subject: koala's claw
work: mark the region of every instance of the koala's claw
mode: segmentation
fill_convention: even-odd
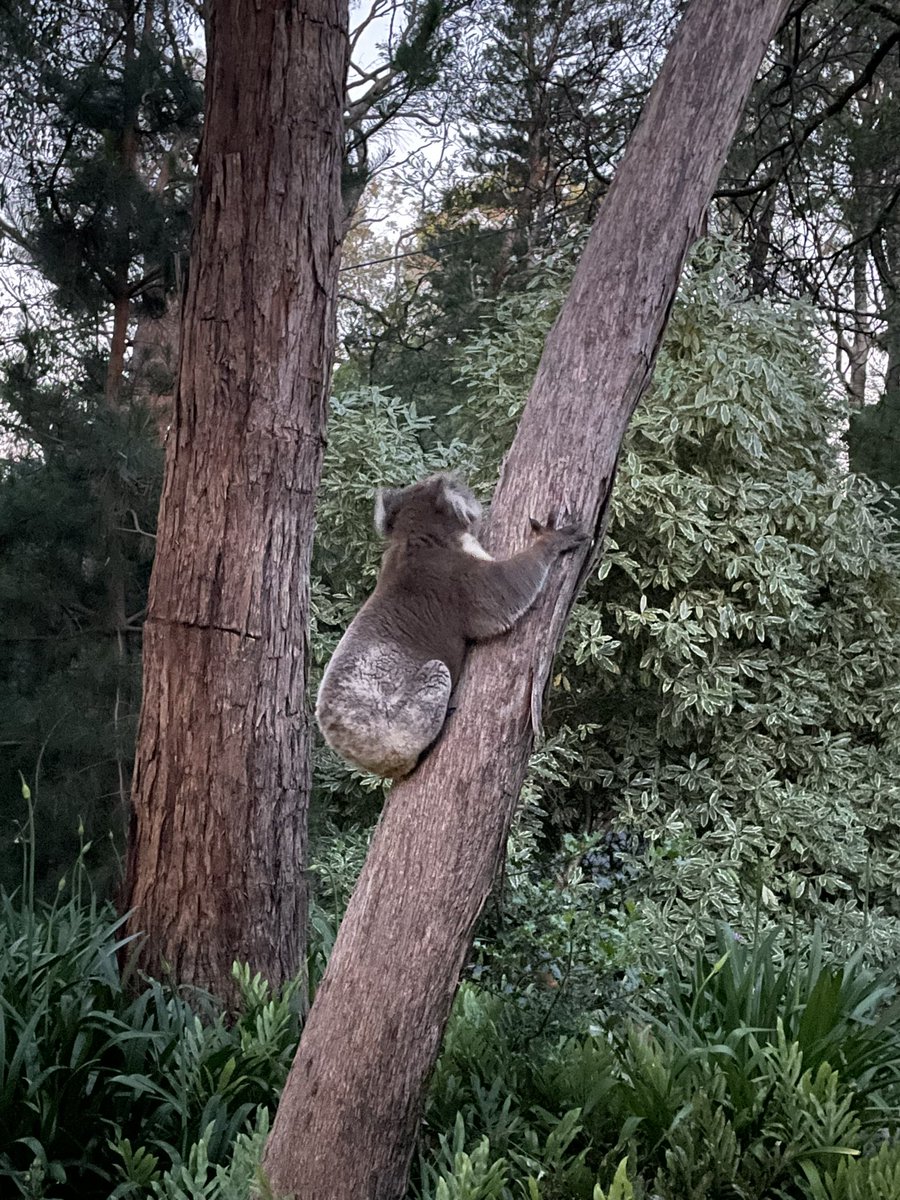
[[[532,516],[530,519],[531,529],[538,534],[548,534],[557,530],[558,526],[558,517],[557,510],[553,509],[548,514],[546,522],[542,522]]]
[[[581,526],[569,525],[554,530],[558,541],[558,552],[562,554],[575,550],[590,540],[590,536]]]
[[[579,526],[573,523],[563,524],[570,516],[568,510],[561,516],[555,509],[549,513],[546,523],[542,523],[531,516],[530,520],[531,528],[538,536],[551,537],[556,543],[558,552],[562,554],[573,550],[582,545],[589,540],[589,535]]]

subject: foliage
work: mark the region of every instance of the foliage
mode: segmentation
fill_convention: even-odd
[[[639,984],[639,963],[635,951],[635,886],[648,863],[624,847],[626,835],[617,832],[582,836],[563,834],[559,851],[551,855],[541,853],[528,834],[528,822],[547,818],[535,804],[521,808],[509,843],[505,874],[479,925],[466,977],[502,994],[529,998],[520,1016],[524,1027],[532,1022],[535,1035],[557,1029],[583,1028],[626,1006]],[[620,858],[618,839],[623,839]]]
[[[756,938],[750,946],[726,927],[720,927],[717,939],[720,956],[710,969],[708,960],[698,954],[686,984],[678,980],[667,987],[661,1023],[666,1034],[688,1052],[707,1044],[721,1047],[726,1075],[752,1075],[751,1058],[755,1047],[766,1044],[764,1031],[776,1031],[798,1047],[806,1067],[817,1071],[827,1062],[855,1081],[859,1101],[872,1109],[866,1120],[876,1125],[888,1115],[877,1111],[882,1088],[893,1089],[900,1080],[900,1046],[893,1031],[900,1009],[892,1000],[896,990],[865,967],[859,952],[839,968],[824,960],[819,930],[813,936],[805,961],[780,953],[782,938],[772,931]],[[753,1039],[731,1040],[734,1031],[753,1031]]]
[[[900,1135],[900,1033],[893,987],[855,963],[832,964],[817,943],[807,956],[766,935],[749,947],[722,928],[717,958],[699,953],[688,975],[671,974],[665,992],[644,994],[649,1010],[611,1015],[588,1035],[547,1030],[544,1009],[528,992],[490,993],[469,982],[461,987],[429,1092],[411,1200],[709,1200],[732,1195],[754,1200],[895,1200],[900,1148],[884,1141]],[[119,922],[83,895],[78,873],[72,898],[42,909],[4,899],[0,925],[0,1171],[19,1195],[35,1198],[108,1197],[112,1200],[244,1200],[269,1193],[257,1169],[269,1121],[299,1034],[296,987],[276,996],[247,968],[235,968],[244,1002],[230,1025],[206,996],[182,997],[158,982],[138,982],[118,972]],[[315,924],[314,953],[326,953],[333,933],[323,916]]]
[[[277,996],[246,968],[235,968],[243,1005],[231,1024],[209,997],[194,993],[188,999],[159,981],[138,982],[120,971],[116,957],[127,947],[121,937],[122,919],[77,895],[38,910],[5,897],[0,902],[0,1178],[5,1178],[4,1193],[33,1197],[79,1198],[172,1195],[203,1170],[218,1181],[222,1198],[230,1196],[218,1167],[230,1158],[235,1139],[251,1118],[260,1132],[265,1112],[274,1109],[299,1034],[298,997],[293,984]]]
[[[252,1125],[236,1137],[232,1154],[227,1164],[215,1164],[210,1161],[209,1152],[212,1130],[205,1130],[201,1139],[192,1146],[186,1162],[168,1170],[160,1177],[151,1180],[151,1194],[154,1200],[275,1200],[265,1181],[260,1165],[270,1122],[269,1108],[259,1107]],[[126,1190],[119,1195],[129,1195]]]
[[[0,862],[0,885],[12,887],[16,858],[10,851],[21,820],[8,798],[16,796],[19,770],[37,782],[42,834],[38,847],[40,880],[48,892],[73,856],[79,823],[97,843],[121,831],[140,693],[139,620],[145,604],[152,559],[153,538],[140,532],[154,528],[162,456],[141,405],[110,411],[103,398],[102,364],[95,360],[62,379],[61,347],[55,338],[22,334],[19,356],[10,355],[0,376],[0,408],[15,417],[19,433],[32,439],[28,451],[0,463],[0,607],[3,613],[0,661],[0,741],[4,748],[0,770]],[[117,585],[126,623],[120,627],[110,610],[114,577]],[[109,852],[100,863],[101,881],[108,879],[116,860]]]
[[[627,1174],[627,1157],[618,1165],[609,1192],[605,1192],[599,1184],[595,1187],[593,1200],[634,1200],[634,1191]]]
[[[182,0],[168,0],[139,14],[139,5],[121,5],[104,0],[79,0],[65,8],[35,0],[4,8],[0,21],[4,81],[0,89],[0,141],[10,162],[2,202],[13,218],[3,226],[25,261],[51,283],[60,309],[96,320],[110,302],[126,295],[156,311],[173,285],[188,233],[190,178],[185,151],[197,140],[203,97],[190,47],[190,17]]]
[[[747,275],[756,294],[809,296],[827,322],[838,377],[856,410],[845,433],[852,470],[897,487],[898,387],[900,383],[900,309],[897,286],[900,239],[897,205],[900,92],[898,88],[896,11],[885,5],[865,12],[852,0],[828,0],[809,5],[795,20],[790,35],[790,86],[785,90],[785,61],[780,53],[771,53],[751,94],[741,133],[731,149],[715,206],[726,228],[738,231],[748,251]],[[801,153],[784,153],[788,146],[802,148]]]
[[[841,1159],[834,1174],[824,1176],[813,1163],[803,1164],[809,1182],[809,1200],[885,1200],[900,1193],[900,1152],[896,1146],[883,1145],[871,1158],[857,1160]]]
[[[898,350],[895,20],[831,0],[804,6],[758,89],[717,213],[749,241],[749,261],[711,242],[699,248],[667,332],[652,393],[638,411],[622,456],[607,556],[580,601],[554,679],[545,742],[533,759],[502,882],[484,917],[430,1095],[415,1194],[427,1200],[749,1200],[897,1200],[898,1039],[891,989],[867,964],[900,962],[900,591],[893,503],[850,472],[894,482]],[[139,627],[147,595],[161,457],[137,354],[110,380],[111,307],[132,322],[160,312],[179,285],[200,94],[190,28],[196,6],[169,0],[150,6],[29,0],[0,13],[0,145],[4,152],[2,255],[41,295],[6,312],[0,403],[0,601],[4,610],[0,689],[4,845],[42,830],[18,900],[0,906],[0,1170],[20,1195],[236,1200],[253,1187],[262,1142],[299,1028],[296,988],[277,996],[240,968],[243,1009],[229,1025],[210,999],[119,973],[118,922],[64,881],[52,906],[34,909],[35,886],[50,892],[76,838],[102,841],[122,820],[139,686]],[[376,574],[370,498],[375,487],[460,465],[486,495],[510,438],[581,237],[636,114],[673,5],[502,3],[465,12],[463,36],[446,36],[456,5],[406,5],[365,103],[348,112],[347,207],[375,168],[370,142],[398,113],[455,113],[469,160],[449,171],[408,242],[418,253],[388,282],[361,284],[337,382],[313,573],[313,682]],[[384,790],[322,749],[317,753],[315,895],[308,981],[320,978]],[[864,355],[855,400],[871,399],[874,361],[885,359],[886,395],[847,422],[822,378],[822,333],[807,310],[748,299],[734,281],[744,277],[756,293],[813,289],[845,356]],[[34,807],[14,801],[18,771],[40,779]],[[13,884],[14,856],[5,854],[0,884]]]
[[[646,873],[638,911],[649,939],[660,946],[702,940],[714,919],[727,919],[744,934],[762,911],[763,923],[809,929],[818,919],[833,946],[865,944],[873,957],[896,960],[900,901],[900,794],[892,781],[900,777],[900,585],[894,527],[881,515],[875,490],[845,471],[836,436],[841,416],[818,371],[819,344],[808,310],[749,300],[735,282],[741,263],[730,249],[709,242],[699,247],[664,340],[651,393],[636,413],[621,456],[605,560],[576,607],[551,696],[548,727],[578,761],[565,779],[540,782],[540,799],[560,827],[609,826],[643,833],[657,852],[653,871]],[[480,454],[484,478],[497,473],[497,423],[512,431],[562,288],[557,269],[548,291],[513,298],[499,318],[505,329],[471,346],[463,369],[468,398],[459,420]]]
[[[484,986],[529,996],[537,1027],[582,1027],[619,1007],[644,976],[711,938],[716,920],[727,919],[740,936],[789,927],[801,944],[816,935],[841,957],[862,944],[869,961],[898,961],[898,794],[891,781],[900,777],[900,593],[894,535],[870,487],[847,473],[835,434],[843,415],[819,377],[817,332],[807,310],[747,298],[739,286],[741,260],[727,245],[700,245],[662,347],[653,392],[637,413],[622,458],[605,561],[580,600],[554,679],[544,744],[534,756],[510,847],[505,877],[482,921],[469,971]],[[513,430],[548,327],[564,293],[572,254],[561,251],[547,260],[543,283],[498,305],[495,329],[473,344],[461,361],[463,402],[452,419],[462,440],[427,452],[420,447],[434,423],[382,391],[355,391],[336,399],[315,562],[315,659],[322,664],[374,578],[370,493],[380,481],[404,482],[440,465],[463,464],[484,496]],[[340,911],[364,852],[365,832],[383,789],[321,752],[317,796],[321,856],[336,846],[325,911]]]
[[[700,245],[663,343],[653,392],[637,413],[623,453],[605,561],[577,606],[551,690],[546,740],[532,760],[502,883],[482,919],[469,976],[503,993],[527,993],[536,1028],[583,1027],[619,1007],[646,975],[712,937],[715,921],[727,919],[740,936],[790,927],[801,944],[816,935],[840,957],[863,944],[869,961],[898,961],[898,793],[891,780],[900,777],[900,592],[893,534],[870,487],[846,473],[836,433],[843,415],[819,377],[817,333],[807,310],[747,298],[740,288],[741,260],[727,245]],[[498,305],[495,328],[471,346],[462,360],[462,401],[453,419],[462,440],[432,451],[420,448],[433,423],[384,392],[361,390],[336,398],[315,562],[315,658],[322,664],[374,578],[370,493],[380,481],[404,482],[448,462],[463,464],[484,496],[512,433],[547,330],[565,289],[572,254],[561,251],[547,259],[543,283]],[[325,860],[335,845],[325,911],[340,911],[364,852],[365,829],[383,792],[323,751],[319,761],[317,811],[328,816],[318,843]]]
[[[6,804],[18,772],[40,779],[40,805],[53,818],[41,843],[39,876],[49,892],[74,852],[79,822],[96,841],[122,833],[140,688],[140,635],[151,563],[162,459],[158,430],[148,408],[156,389],[142,363],[161,334],[155,322],[180,284],[189,223],[192,148],[198,136],[202,97],[190,28],[193,17],[183,0],[144,5],[84,0],[65,5],[29,0],[0,7],[0,151],[5,165],[0,200],[0,261],[6,293],[0,311],[5,350],[0,370],[0,604],[4,610],[0,660],[0,739],[6,751],[0,775],[2,826],[15,834],[17,823]],[[116,856],[107,854],[97,883],[108,884]],[[126,358],[129,329],[136,333]]]
[[[346,345],[356,377],[415,401],[419,412],[437,416],[441,436],[453,427],[442,419],[453,404],[460,347],[492,325],[493,307],[499,295],[525,288],[541,273],[547,252],[593,219],[659,62],[677,8],[665,0],[645,0],[625,6],[615,0],[572,0],[563,6],[549,0],[502,0],[495,4],[466,6],[441,83],[445,121],[454,132],[458,148],[442,169],[429,166],[417,197],[421,212],[403,245],[404,261],[396,266],[396,284],[388,298],[373,310],[361,303]],[[413,192],[416,172],[407,169],[401,176]]]
[[[900,1039],[889,988],[851,962],[841,969],[823,961],[818,950],[808,958],[790,953],[775,970],[770,937],[746,949],[723,929],[724,953],[715,961],[699,955],[690,978],[672,981],[660,1007],[645,1020],[615,1020],[588,1038],[533,1039],[522,1020],[521,1001],[492,997],[468,985],[461,990],[431,1087],[417,1196],[460,1195],[541,1198],[660,1197],[664,1200],[713,1200],[723,1196],[805,1198],[869,1195],[872,1200],[890,1200],[900,1156],[898,1147],[877,1146],[887,1131],[896,1137],[900,1076]],[[452,1140],[437,1132],[453,1126]]]

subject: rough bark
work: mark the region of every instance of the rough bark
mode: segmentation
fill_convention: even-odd
[[[510,636],[474,650],[462,685],[458,709],[435,751],[410,780],[392,790],[310,1015],[278,1111],[264,1163],[273,1191],[303,1200],[393,1200],[403,1195],[424,1086],[435,1058],[474,926],[498,866],[533,740],[534,718],[580,577],[578,562],[563,566],[543,602]],[[550,336],[517,434],[495,494],[488,539],[497,550],[516,551],[527,538],[527,518],[563,505],[587,525],[599,529],[627,421],[647,384],[687,250],[694,238],[768,40],[786,7],[786,0],[696,0],[690,5],[592,233],[565,306]]]
[[[144,641],[144,688],[133,790],[134,813],[125,901],[134,911],[129,928],[144,932],[143,966],[228,995],[232,960],[245,960],[276,984],[299,970],[306,920],[305,851],[309,734],[305,701],[309,562],[333,345],[341,217],[342,108],[347,50],[346,0],[214,0],[208,5],[206,111],[199,165],[189,284],[184,306],[180,364]]]

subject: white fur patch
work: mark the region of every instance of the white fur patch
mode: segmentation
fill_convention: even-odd
[[[445,500],[450,508],[460,521],[471,525],[481,517],[482,510],[480,504],[467,488],[459,488],[452,482],[445,482],[444,489]]]
[[[379,488],[376,492],[375,498],[374,521],[375,530],[384,537],[385,531],[385,507],[383,490]]]
[[[494,561],[492,557],[471,533],[466,532],[460,535],[460,545],[463,553],[475,558],[490,561]]]

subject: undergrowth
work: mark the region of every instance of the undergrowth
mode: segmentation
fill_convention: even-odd
[[[900,1111],[900,1039],[894,990],[854,959],[840,966],[827,962],[818,939],[804,956],[784,951],[773,933],[749,946],[722,927],[716,955],[700,954],[683,976],[674,971],[662,992],[641,994],[642,1007],[587,1034],[534,1036],[526,997],[491,993],[471,982],[462,986],[430,1086],[409,1200],[875,1200],[900,1198],[900,1150],[895,1141]],[[75,896],[44,908],[0,898],[0,1174],[2,1194],[41,1200],[145,1198],[155,1200],[244,1200],[261,1193],[257,1162],[298,1037],[300,1005],[296,985],[275,994],[246,968],[234,967],[243,1003],[230,1024],[211,998],[120,971],[121,921],[90,899]],[[332,934],[329,921],[318,911],[311,962],[321,964]]]

